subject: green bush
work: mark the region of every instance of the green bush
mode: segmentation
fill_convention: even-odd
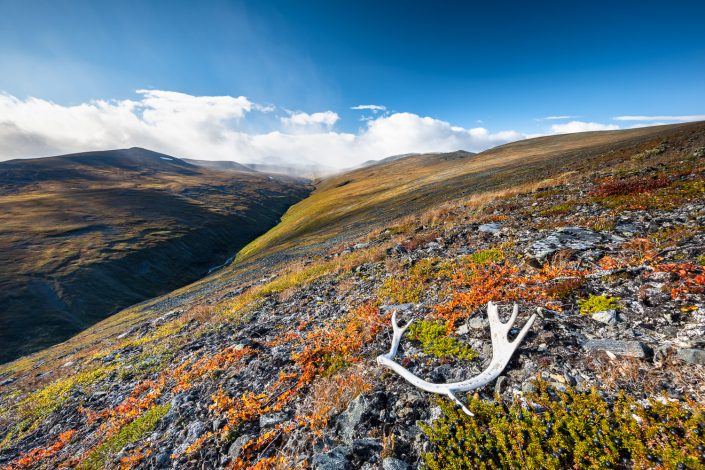
[[[498,263],[505,258],[504,253],[500,249],[494,248],[489,249],[481,250],[471,254],[467,256],[467,260],[473,263],[477,264]]]
[[[432,444],[431,451],[422,456],[426,465],[431,470],[509,468],[523,469],[606,468],[642,468],[705,469],[705,414],[701,404],[665,403],[651,399],[645,407],[635,398],[621,394],[613,401],[608,401],[596,391],[581,393],[570,389],[565,393],[550,390],[545,382],[539,382],[537,392],[528,394],[526,398],[538,412],[516,403],[508,407],[501,404],[472,400],[468,407],[476,416],[469,417],[447,400],[441,403],[442,417],[430,425],[420,425]]]
[[[446,357],[454,357],[469,360],[475,359],[478,355],[476,351],[464,344],[457,339],[447,335],[447,327],[445,323],[433,321],[420,321],[412,324],[409,330],[409,335],[411,339],[420,342],[424,352],[439,358]]]
[[[609,297],[602,295],[591,295],[586,299],[577,300],[580,308],[580,313],[586,315],[602,311],[611,310],[619,310],[620,307],[618,303],[620,297]]]

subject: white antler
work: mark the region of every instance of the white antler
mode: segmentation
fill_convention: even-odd
[[[507,335],[518,315],[518,305],[514,305],[511,317],[506,323],[502,323],[499,318],[498,309],[496,304],[488,302],[487,311],[490,325],[493,353],[492,359],[488,367],[479,375],[461,382],[438,384],[423,380],[393,360],[404,332],[411,325],[412,321],[401,327],[397,324],[396,315],[396,309],[392,314],[393,335],[391,348],[389,353],[377,357],[377,363],[392,370],[416,387],[428,392],[446,395],[461,406],[464,412],[469,415],[473,415],[467,407],[456,397],[455,393],[469,391],[483,386],[497,378],[508,363],[512,355],[535,321],[536,315],[532,315],[513,341],[509,341]]]

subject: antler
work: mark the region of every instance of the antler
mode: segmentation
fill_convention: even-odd
[[[445,395],[457,403],[467,415],[473,416],[472,412],[456,397],[455,393],[468,391],[484,386],[499,376],[510,360],[512,355],[535,321],[536,315],[532,315],[513,341],[508,340],[507,335],[518,315],[518,306],[514,304],[512,315],[506,323],[502,323],[499,318],[498,309],[496,304],[489,302],[487,308],[487,312],[490,325],[493,353],[491,362],[483,372],[476,376],[461,382],[438,384],[423,380],[393,360],[396,354],[402,335],[414,320],[401,327],[397,324],[396,315],[396,309],[392,314],[392,321],[393,332],[392,343],[389,353],[377,357],[377,363],[392,370],[416,387],[428,392]]]

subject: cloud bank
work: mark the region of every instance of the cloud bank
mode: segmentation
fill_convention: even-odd
[[[313,164],[337,168],[351,167],[365,161],[402,153],[463,150],[476,151],[526,137],[517,131],[491,132],[484,128],[462,128],[441,120],[409,113],[396,113],[381,115],[369,120],[354,133],[334,130],[341,116],[332,111],[310,113],[289,111],[285,116],[277,116],[275,107],[259,105],[242,96],[196,96],[172,91],[137,90],[138,100],[96,100],[71,106],[65,106],[34,97],[23,99],[0,93],[0,159],[39,157],[67,153],[138,146],[177,156],[214,160],[232,160],[247,163],[283,162]],[[265,132],[253,132],[254,122],[269,119],[271,129]],[[385,109],[378,105],[361,105],[355,108],[377,111]]]
[[[593,122],[575,121],[571,121],[563,124],[555,124],[551,126],[551,132],[555,134],[561,134],[593,131],[610,130],[616,130],[620,128],[617,124],[605,124]]]

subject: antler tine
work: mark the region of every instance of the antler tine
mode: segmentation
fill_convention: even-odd
[[[392,360],[396,354],[403,334],[409,327],[413,322],[413,319],[408,322],[404,327],[400,327],[397,321],[396,315],[397,311],[396,309],[392,311],[392,315],[391,322],[393,330],[392,341],[391,347],[389,353],[383,356],[379,356],[376,361],[381,364],[380,358],[384,357],[390,360]]]

